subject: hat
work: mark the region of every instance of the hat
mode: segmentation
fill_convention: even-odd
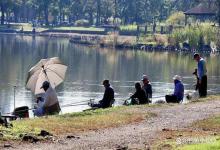
[[[109,80],[104,80],[103,83],[103,85],[109,85]]]
[[[50,85],[50,83],[48,81],[44,81],[41,87],[41,89],[45,87],[49,87]]]
[[[195,53],[193,57],[194,59],[199,56],[201,56],[197,53]]]
[[[148,75],[143,75],[141,80],[143,81],[144,80],[149,80],[147,76]]]
[[[177,75],[176,74],[173,78],[173,80],[176,80],[181,81],[182,80],[181,76]]]

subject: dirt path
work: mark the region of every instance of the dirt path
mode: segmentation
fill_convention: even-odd
[[[51,144],[45,143],[29,144],[25,144],[20,146],[16,146],[16,149],[22,149],[20,150],[31,149],[53,149],[53,150],[57,149],[61,150],[72,149],[86,149],[84,150],[93,149],[101,149],[99,150],[108,149],[114,149],[126,147],[143,149],[147,147],[151,141],[156,140],[158,135],[158,131],[163,131],[161,130],[165,128],[172,129],[181,129],[185,128],[190,125],[193,121],[204,119],[216,114],[220,114],[220,100],[216,100],[214,101],[193,103],[186,105],[178,105],[163,107],[158,107],[142,109],[139,111],[149,111],[157,114],[157,116],[144,121],[140,123],[136,124],[129,125],[117,128],[94,131],[75,136],[79,136],[79,138],[75,138],[68,140],[60,140]]]

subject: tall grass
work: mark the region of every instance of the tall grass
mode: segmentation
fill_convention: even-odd
[[[132,24],[128,25],[120,26],[120,30],[123,31],[137,31],[137,25],[135,24]]]
[[[199,48],[199,43],[202,38],[204,40],[204,44],[210,45],[212,41],[216,46],[217,42],[217,28],[216,28],[212,26],[208,23],[202,23],[204,24],[194,25],[188,26],[182,29],[176,29],[171,35],[171,39],[172,37],[175,41],[175,44],[179,44],[185,42],[189,43],[191,47],[195,48]]]

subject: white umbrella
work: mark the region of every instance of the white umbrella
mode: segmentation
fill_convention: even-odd
[[[54,58],[45,59],[41,59],[36,65],[32,67],[28,73],[28,77],[26,83],[26,87],[27,89],[32,91],[33,93],[37,95],[38,94],[44,93],[44,92],[41,88],[43,82],[45,81],[49,81],[52,88],[54,88],[63,82],[64,80],[67,68],[67,66],[62,63],[58,57],[54,57]]]

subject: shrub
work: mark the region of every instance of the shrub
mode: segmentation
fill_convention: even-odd
[[[198,48],[202,45],[200,44],[205,44],[210,45],[212,41],[213,42],[216,44],[217,44],[217,30],[216,28],[211,26],[210,24],[204,23],[205,24],[195,25],[188,26],[182,29],[177,29],[172,33],[171,38],[173,38],[175,40],[175,44],[177,45],[184,42],[188,42],[189,43],[191,47]]]
[[[136,24],[132,24],[130,25],[120,26],[120,30],[123,31],[137,31],[137,25]]]
[[[185,23],[185,17],[184,13],[180,11],[181,12],[177,12],[173,14],[170,16],[169,17],[166,21],[168,24],[173,24],[171,25],[178,24],[180,25]]]
[[[122,21],[121,20],[120,18],[115,18],[115,21],[114,23],[114,18],[112,17],[111,17],[107,19],[108,24],[112,24],[113,26],[113,24],[118,25],[120,25]]]
[[[86,27],[90,26],[90,24],[88,20],[83,19],[75,21],[75,24],[73,25],[77,26],[81,26]]]

